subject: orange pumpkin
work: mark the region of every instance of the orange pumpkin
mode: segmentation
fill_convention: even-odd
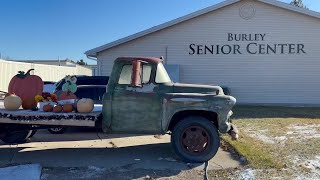
[[[37,103],[34,98],[26,98],[22,100],[22,108],[25,109],[32,109],[32,108],[37,106]]]
[[[35,69],[31,69],[24,73],[23,71],[19,71],[19,73],[12,78],[9,84],[8,89],[8,93],[15,94],[21,98],[22,100],[22,105],[24,109],[30,109],[37,104],[33,98],[37,95],[41,95],[41,94],[43,90],[43,83],[42,79],[38,76],[34,75],[30,75],[30,72],[34,70]]]
[[[64,112],[68,113],[73,111],[73,105],[71,104],[67,104],[63,105],[63,112]]]
[[[43,106],[43,111],[47,112],[51,112],[53,110],[53,106],[49,104]]]
[[[73,99],[77,99],[76,95],[70,92],[62,92],[60,96],[59,95],[59,100],[66,100]]]
[[[59,105],[54,106],[53,108],[53,112],[58,113],[62,111],[62,106],[58,104]]]

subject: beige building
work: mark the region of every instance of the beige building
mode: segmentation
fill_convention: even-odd
[[[51,65],[60,66],[72,67],[81,66],[79,65],[73,61],[69,60],[70,59],[66,59],[64,60],[15,60],[18,62],[30,63],[37,64]],[[97,65],[85,65],[80,67],[87,68],[88,68],[92,70],[92,74],[89,75],[96,76],[97,74]]]
[[[146,30],[93,49],[86,52],[86,56],[97,59],[99,75],[110,75],[114,59],[120,56],[164,56],[166,65],[179,65],[179,82],[192,83],[213,84],[228,87],[239,103],[260,104],[297,104],[320,105],[320,90],[320,39],[319,35],[320,23],[320,14],[316,12],[294,6],[274,0],[228,0],[223,2]]]
[[[31,63],[18,62],[12,61],[8,61],[0,59],[0,91],[4,91],[7,92],[9,83],[12,78],[13,77],[19,72],[17,71],[22,71],[26,72],[30,69],[34,69],[35,70],[30,73],[36,75],[37,75],[41,77],[43,81],[52,81],[56,82],[60,80],[66,76],[67,75],[82,75],[91,76],[92,72],[92,70],[93,69],[78,65],[72,66],[60,66],[43,64]]]
[[[66,60],[16,60],[19,62],[31,63],[38,64],[55,65],[58,66],[75,66],[76,64],[76,63],[68,59],[64,59]]]

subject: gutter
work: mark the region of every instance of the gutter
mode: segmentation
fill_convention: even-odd
[[[97,74],[100,75],[101,75],[101,66],[99,64],[99,60],[98,62],[97,57],[92,56],[88,55],[86,55],[87,58],[92,60],[97,61]]]
[[[97,58],[93,56],[87,55],[86,56],[87,58],[92,60],[97,61]]]

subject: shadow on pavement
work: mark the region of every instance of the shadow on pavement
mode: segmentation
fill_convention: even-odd
[[[105,173],[121,172],[124,177],[126,173],[138,169],[140,173],[136,174],[132,178],[142,178],[151,174],[145,174],[143,170],[167,171],[164,177],[173,176],[184,170],[189,170],[190,168],[186,163],[180,162],[173,151],[169,143],[162,143],[158,144],[150,144],[117,148],[65,148],[43,149],[34,149],[34,147],[16,147],[0,148],[0,161],[2,166],[19,164],[38,163],[44,167],[57,168],[69,167],[78,168],[84,168],[99,169]],[[161,173],[156,175],[161,177]],[[150,173],[150,171],[145,171],[146,173]]]

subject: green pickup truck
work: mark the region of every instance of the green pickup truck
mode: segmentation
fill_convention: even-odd
[[[231,123],[230,117],[232,114],[231,108],[236,104],[236,99],[231,96],[225,95],[221,87],[217,86],[173,83],[170,78],[165,69],[160,58],[148,57],[120,57],[115,60],[112,72],[109,79],[106,92],[103,97],[103,101],[102,112],[93,112],[92,116],[97,117],[93,123],[82,123],[82,126],[92,126],[101,127],[105,133],[148,134],[171,134],[171,142],[176,153],[186,162],[204,162],[210,160],[216,153],[220,145],[219,133],[229,133],[233,139],[238,139],[238,134],[237,130]],[[51,121],[51,119],[41,120],[42,119],[24,121],[20,122],[15,119],[15,122],[3,121],[0,115],[0,121],[2,127],[3,137],[12,133],[12,127],[19,127],[19,132],[24,131],[25,135],[19,138],[20,141],[26,138],[30,134],[30,130],[59,126],[81,126],[78,120],[73,124],[70,119],[61,117],[54,123],[45,123]],[[82,117],[82,122],[87,121]],[[82,116],[77,113],[76,117]],[[88,114],[84,114],[83,116],[88,116]]]

